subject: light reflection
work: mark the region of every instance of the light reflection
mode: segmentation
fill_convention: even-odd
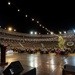
[[[52,64],[54,64],[54,60],[52,58],[51,63]]]
[[[47,68],[51,67],[49,66],[51,65],[47,65]]]
[[[39,61],[39,63],[37,57],[34,62],[34,67],[37,67],[42,64],[40,62],[42,61]]]
[[[48,64],[50,62],[45,62]]]
[[[6,56],[10,56],[14,54],[6,54]]]
[[[55,66],[55,65],[51,65],[51,68],[54,72]]]
[[[29,65],[32,67],[34,67],[34,63],[32,62],[31,61]]]
[[[10,58],[5,60],[7,61],[5,62],[8,62],[8,66],[11,62],[19,60],[16,58]]]
[[[64,59],[65,64],[70,64],[75,65],[75,59],[71,57],[68,57],[70,58]]]
[[[67,59],[64,59],[65,64],[69,64],[68,63]]]
[[[36,61],[34,64],[35,66],[33,67],[38,67],[38,65]]]
[[[32,56],[28,58],[30,62],[31,61],[34,61],[34,57]]]
[[[8,50],[6,53],[6,54],[11,55],[13,55],[13,50]]]
[[[75,66],[75,59],[73,59],[74,61],[73,62]]]

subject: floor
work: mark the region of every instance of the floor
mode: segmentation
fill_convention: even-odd
[[[10,65],[11,62],[16,61],[20,61],[20,62],[22,65],[25,70],[25,67],[28,66],[28,69],[35,68],[36,68],[36,75],[62,75],[62,71],[64,64],[68,64],[75,65],[75,56],[67,56],[55,55],[51,54],[53,55],[49,54],[29,54],[19,53],[16,53],[12,54],[6,55],[6,62],[8,62],[8,65],[4,67],[4,69],[9,65]]]

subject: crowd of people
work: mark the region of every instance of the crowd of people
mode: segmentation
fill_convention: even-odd
[[[39,53],[42,54],[46,54],[53,53],[57,54],[66,55],[69,53],[75,53],[75,49],[73,49],[67,48],[62,50],[57,48],[50,48],[46,49],[48,48],[35,49],[31,48],[33,49],[27,49],[29,48],[25,49],[19,49],[15,48],[17,49],[11,49],[15,52],[22,53],[35,54]]]

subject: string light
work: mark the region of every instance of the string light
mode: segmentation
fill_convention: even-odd
[[[42,26],[41,23],[40,26]]]
[[[20,12],[20,9],[16,10],[19,12]]]
[[[47,34],[49,34],[48,32]]]
[[[8,2],[8,6],[9,5],[12,3]]]
[[[34,19],[31,20],[34,21]]]
[[[28,15],[25,15],[25,17],[28,17]]]
[[[40,32],[39,34],[41,34]]]
[[[51,34],[54,34],[52,31]]]
[[[39,23],[39,21],[36,22]]]
[[[16,29],[13,30],[16,32]]]
[[[39,23],[39,21],[35,21],[39,24],[39,26],[46,30],[48,32],[50,32],[50,30],[49,30],[40,24]],[[11,5],[10,1],[9,3],[8,1],[8,5]],[[20,12],[20,9],[17,9],[18,12]],[[28,15],[25,15],[25,17],[28,17]],[[12,5],[17,6],[15,4]],[[32,20],[33,21],[34,21],[33,17]],[[24,13],[24,12],[23,11],[23,13]]]
[[[44,28],[44,27],[45,26],[41,27]]]
[[[47,28],[44,29],[47,30]]]
[[[6,28],[5,27],[5,29],[6,29]]]

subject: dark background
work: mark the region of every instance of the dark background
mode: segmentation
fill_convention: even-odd
[[[0,26],[2,26],[2,28],[6,28],[4,27],[8,28],[6,27],[11,26],[14,28],[19,32],[28,33],[32,30],[39,32],[43,34],[46,34],[47,32],[46,30],[39,26],[40,25],[36,23],[37,19],[40,23],[40,24],[48,28],[49,30],[55,32],[53,33],[58,33],[60,31],[64,32],[63,31],[71,30],[75,28],[75,5],[73,3],[66,1],[68,2],[58,1],[59,2],[55,1],[57,2],[53,1],[54,2],[47,0],[49,1],[45,0],[43,1],[37,0],[33,1],[35,0],[29,0],[31,1],[26,0],[0,0]],[[30,19],[33,18],[36,20],[34,22]],[[8,2],[9,1],[11,2],[11,4],[9,7]],[[18,7],[21,11],[19,12],[17,12]],[[29,15],[28,16],[26,19],[25,14]]]

